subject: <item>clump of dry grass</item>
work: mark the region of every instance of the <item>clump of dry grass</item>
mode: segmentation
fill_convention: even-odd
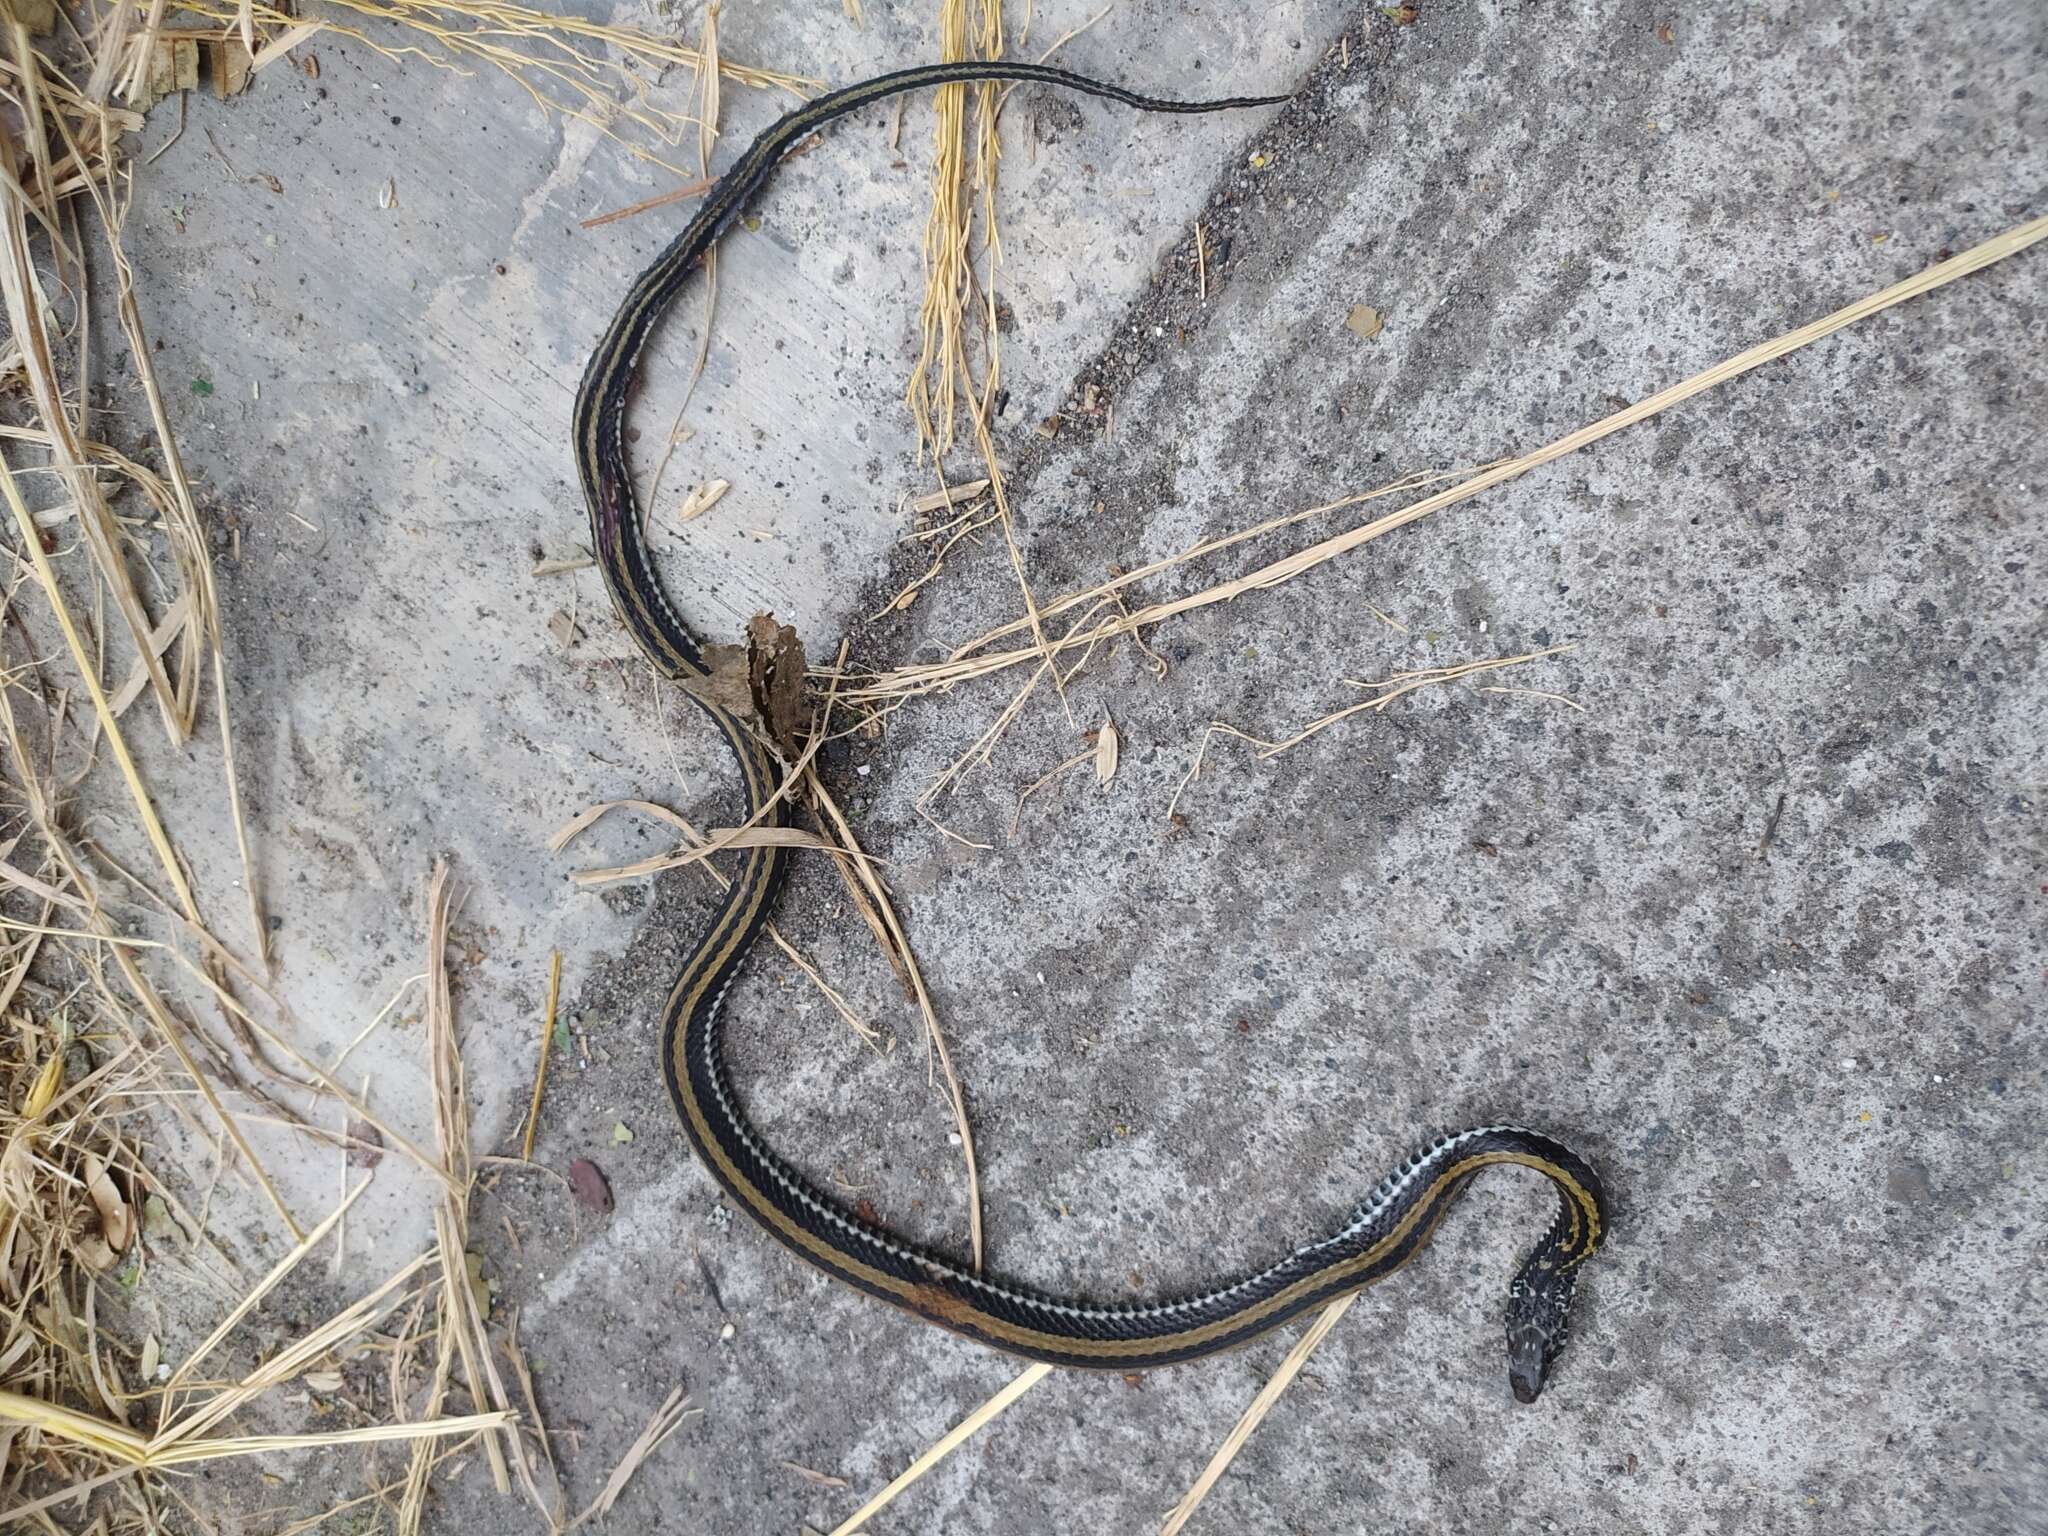
[[[117,7],[107,43],[122,78],[135,79],[169,13],[249,30],[258,67],[266,63],[265,47],[306,47],[324,34],[360,43],[396,63],[413,62],[462,74],[488,69],[512,80],[544,111],[589,124],[618,142],[628,154],[682,177],[688,174],[660,153],[680,147],[716,116],[716,92],[707,97],[708,116],[674,112],[658,105],[649,88],[664,70],[680,67],[699,72],[709,61],[721,76],[737,84],[802,96],[820,83],[809,77],[745,65],[651,32],[495,0],[327,0],[311,20],[250,0],[172,0],[149,9],[141,26],[123,30],[118,19],[144,13]],[[622,83],[630,93],[624,102],[615,94]]]
[[[470,1172],[451,1029],[435,1034],[440,1148],[430,1155],[294,1049],[261,1009],[297,1034],[263,973],[265,928],[235,781],[228,680],[204,528],[163,403],[121,232],[131,184],[121,142],[142,120],[110,103],[116,88],[139,81],[164,7],[106,12],[97,56],[75,54],[67,70],[10,15],[0,46],[0,292],[9,328],[0,352],[0,491],[17,573],[0,592],[0,1520],[53,1531],[52,1512],[159,1527],[162,1504],[183,1499],[163,1470],[213,1459],[388,1440],[484,1442],[543,1504],[476,1314],[449,1309],[435,1336],[456,1348],[473,1413],[405,1403],[345,1431],[301,1435],[244,1432],[243,1423],[279,1412],[273,1389],[301,1378],[340,1379],[331,1366],[429,1296],[424,1257],[256,1364],[220,1373],[238,1327],[339,1225],[363,1184],[306,1231],[243,1130],[251,1114],[314,1135],[313,1108],[326,1097],[428,1171],[443,1189],[437,1277],[447,1307],[447,1249],[461,1243]],[[244,861],[250,963],[214,927],[131,739],[152,720],[173,747],[193,748],[210,704],[229,820]],[[151,1167],[152,1128],[172,1120],[220,1151],[216,1181],[245,1182],[267,1200],[290,1251],[252,1285],[207,1234],[212,1191],[188,1204],[184,1169]],[[117,447],[88,433],[92,317],[112,313],[149,447]],[[181,1360],[133,1321],[128,1300],[160,1272],[189,1290],[187,1311],[217,1306],[220,1324]],[[165,961],[181,968],[217,1009],[212,1030],[168,1001],[154,972]],[[88,827],[123,808],[150,866],[130,871]],[[534,13],[504,13],[498,22],[537,28]]]
[[[0,1042],[0,1380],[20,1395],[88,1403],[117,1423],[126,1423],[128,1391],[97,1330],[98,1287],[118,1283],[114,1272],[136,1235],[137,1207],[128,1194],[141,1185],[134,1150],[113,1112],[127,1089],[154,1076],[151,1065],[132,1044],[109,1040],[91,1020],[91,1005],[82,998],[37,1020],[29,1011],[10,1011],[0,1022],[8,1037]],[[35,1429],[0,1420],[0,1468],[15,1467],[11,1477],[0,1472],[0,1504],[13,1502],[23,1467],[44,1448]],[[21,1439],[21,1455],[8,1454]]]

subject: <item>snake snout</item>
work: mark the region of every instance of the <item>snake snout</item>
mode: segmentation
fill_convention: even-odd
[[[1529,1404],[1536,1402],[1545,1384],[1548,1368],[1543,1338],[1532,1330],[1522,1330],[1509,1338],[1509,1380],[1512,1392],[1518,1403]]]

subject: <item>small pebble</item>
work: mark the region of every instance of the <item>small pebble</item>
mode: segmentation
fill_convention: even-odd
[[[731,1341],[736,1333],[736,1328],[731,1322],[723,1324],[719,1335],[721,1342]]]
[[[1858,1064],[1857,1058],[1853,1057],[1844,1057],[1841,1062],[1841,1067],[1845,1070],[1855,1070]]]

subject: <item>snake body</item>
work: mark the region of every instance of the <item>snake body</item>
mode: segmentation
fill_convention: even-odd
[[[717,1183],[771,1235],[824,1273],[953,1331],[1012,1353],[1062,1366],[1133,1370],[1199,1358],[1231,1347],[1394,1272],[1419,1253],[1472,1177],[1492,1166],[1521,1166],[1548,1176],[1559,1193],[1558,1215],[1511,1283],[1506,1325],[1511,1384],[1522,1401],[1534,1401],[1563,1342],[1578,1267],[1596,1251],[1608,1226],[1601,1181],[1586,1160],[1546,1134],[1493,1124],[1441,1136],[1398,1165],[1332,1233],[1231,1284],[1145,1305],[1115,1305],[1049,1296],[991,1279],[842,1210],[769,1148],[744,1115],[721,1047],[720,1006],[769,913],[784,873],[785,849],[745,848],[728,892],[670,992],[661,1021],[661,1066],[684,1132]],[[1033,81],[1100,97],[1148,112],[1197,113],[1271,104],[1285,97],[1179,102],[1150,98],[1058,69],[1010,62],[963,62],[906,69],[820,96],[767,127],[709,192],[692,220],[632,286],[593,355],[575,398],[574,448],[600,569],[624,626],[660,673],[684,682],[709,676],[704,649],[672,604],[651,562],[625,452],[624,423],[629,388],[649,334],[733,219],[792,147],[832,119],[899,93],[965,81]],[[776,758],[744,720],[705,689],[689,693],[722,735],[738,765],[749,813],[767,827],[785,824]]]

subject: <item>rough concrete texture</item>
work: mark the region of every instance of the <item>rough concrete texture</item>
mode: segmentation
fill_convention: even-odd
[[[985,728],[1019,677],[914,705],[829,755],[829,773],[888,872],[969,1086],[993,1271],[1113,1299],[1205,1284],[1315,1233],[1425,1133],[1503,1116],[1566,1134],[1608,1176],[1618,1216],[1552,1392],[1525,1409],[1506,1395],[1497,1323],[1505,1278],[1546,1217],[1540,1189],[1505,1175],[1476,1187],[1424,1259],[1354,1308],[1232,1467],[1191,1528],[1208,1531],[2044,1531],[2042,1080],[2043,447],[2048,280],[2035,250],[1290,583],[1160,627],[1161,681],[1128,646],[1098,657],[1058,705],[1040,697],[938,812],[975,850],[936,832],[912,802]],[[545,627],[568,593],[527,576],[531,552],[579,537],[562,424],[586,345],[668,216],[582,233],[574,219],[650,190],[603,140],[532,115],[513,92],[334,51],[319,87],[282,77],[197,118],[240,171],[275,171],[287,196],[230,179],[194,132],[144,178],[142,276],[173,359],[218,386],[186,411],[195,458],[246,528],[223,577],[290,992],[340,1042],[417,963],[420,871],[445,849],[469,888],[461,1014],[484,1144],[514,1135],[547,949],[565,950],[576,1046],[552,1077],[538,1154],[603,1164],[618,1208],[595,1219],[545,1179],[502,1177],[476,1213],[578,1506],[675,1384],[702,1410],[639,1474],[610,1528],[722,1533],[827,1529],[1018,1368],[816,1277],[730,1212],[675,1134],[653,1061],[653,1016],[710,900],[689,878],[605,901],[569,890],[544,832],[586,801],[637,793],[717,824],[733,816],[731,776],[703,729],[628,666],[594,580],[577,577],[585,640],[564,652]],[[1007,415],[1023,557],[1041,596],[1405,473],[1521,452],[2042,211],[2048,19],[2035,4],[1847,5],[1680,21],[1637,6],[1426,8],[1412,26],[1319,4],[1242,19],[1178,0],[1117,10],[1062,55],[1073,67],[1163,89],[1304,88],[1276,115],[1164,124],[1023,92],[1006,121]],[[716,638],[771,606],[823,653],[910,574],[898,499],[924,490],[898,400],[914,334],[925,117],[911,106],[900,170],[877,111],[793,166],[724,256],[710,367],[670,484],[724,474],[733,496],[661,548],[681,603]],[[966,1238],[961,1159],[910,1013],[830,873],[806,865],[783,902],[783,926],[897,1043],[867,1051],[779,958],[758,960],[728,1005],[746,1097],[773,1144],[905,1233],[959,1250]],[[991,1533],[1153,1529],[1291,1343],[1293,1335],[1138,1381],[1055,1376],[893,1506],[873,1530]],[[1209,720],[1275,738],[1358,697],[1344,681],[1570,643],[1577,648],[1487,681],[1554,695],[1428,689],[1262,763],[1228,740],[1166,814]],[[731,53],[853,78],[932,52],[924,15],[871,6],[864,33],[827,15],[726,17]],[[932,657],[1018,608],[1007,555],[965,545],[909,614],[859,631],[868,664]],[[1367,506],[1143,583],[1144,601],[1190,592],[1373,513]],[[418,1243],[423,1196],[394,1169],[365,1237],[364,1272]],[[518,1518],[475,1465],[436,1505],[439,1530],[484,1530]],[[1080,772],[1016,803],[1106,715],[1125,741],[1110,788]],[[415,1125],[416,1031],[365,1058],[380,1105]],[[673,413],[695,318],[671,326],[640,413],[652,438]],[[653,848],[622,827],[595,838],[586,861]],[[1191,267],[1195,218],[1209,239],[1207,302]],[[1370,340],[1344,328],[1356,304],[1385,317]],[[1041,37],[1083,18],[1040,6]]]

